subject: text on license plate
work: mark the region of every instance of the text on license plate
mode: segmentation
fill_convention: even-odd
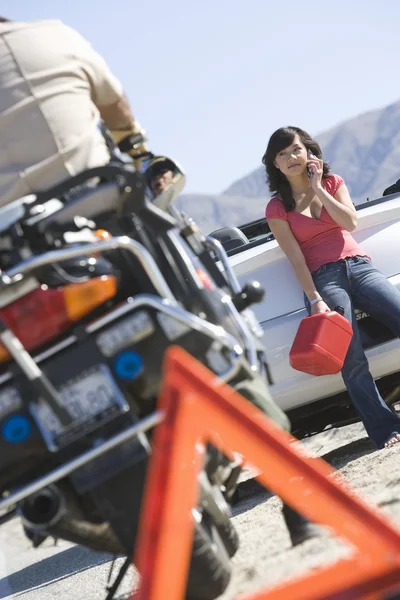
[[[149,314],[144,311],[139,311],[134,314],[114,325],[109,327],[97,336],[97,344],[100,350],[105,356],[110,357],[130,344],[137,343],[153,333],[155,329],[153,322]]]
[[[114,408],[119,413],[129,409],[127,402],[114,381],[106,365],[100,365],[83,373],[76,379],[58,388],[59,397],[63,405],[73,419],[74,425],[90,421]],[[42,399],[35,407],[35,415],[41,429],[52,434],[59,434],[63,432],[63,426],[47,404]]]

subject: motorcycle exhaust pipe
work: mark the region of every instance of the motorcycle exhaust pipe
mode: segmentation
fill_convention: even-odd
[[[62,494],[56,485],[49,485],[23,500],[19,504],[19,513],[25,526],[34,531],[46,530],[58,522],[64,514],[65,504]]]
[[[18,508],[18,513],[22,520],[26,536],[33,542],[34,547],[38,547],[48,536],[61,539],[90,548],[92,550],[114,554],[124,554],[124,550],[108,522],[94,523],[87,521],[75,505],[74,501],[57,486],[53,484],[42,489],[20,502]]]

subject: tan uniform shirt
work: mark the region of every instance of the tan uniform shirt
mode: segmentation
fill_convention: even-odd
[[[0,206],[27,194],[45,189],[87,168],[108,163],[109,157],[106,145],[98,129],[99,117],[97,106],[107,106],[118,101],[123,93],[121,84],[111,73],[104,61],[77,32],[59,21],[51,20],[31,23],[13,22],[0,23]]]

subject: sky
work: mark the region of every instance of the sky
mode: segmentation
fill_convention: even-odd
[[[271,133],[283,125],[297,125],[315,135],[347,119],[400,100],[398,36],[399,32],[400,2],[393,0],[309,0],[305,1],[287,0],[167,0],[117,0],[2,0],[0,11],[7,18],[25,21],[56,18],[73,27],[88,39],[123,83],[134,113],[146,130],[151,151],[176,158],[187,173],[186,192],[219,194],[233,182],[258,167]]]

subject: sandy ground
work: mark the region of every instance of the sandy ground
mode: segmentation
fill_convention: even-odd
[[[285,580],[334,561],[350,552],[350,548],[326,532],[322,537],[311,540],[296,548],[292,548],[281,516],[279,499],[266,493],[253,481],[242,486],[240,500],[234,511],[233,521],[240,535],[241,547],[234,559],[234,570],[230,586],[220,600],[228,600],[240,594],[258,589]],[[37,550],[31,549],[27,540],[23,537],[19,522],[15,520],[0,528],[0,599],[23,598],[27,600],[61,600],[73,598],[77,600],[99,600],[105,597],[104,589],[110,566],[109,556],[92,553],[82,548],[61,542],[56,548],[46,541],[45,546]],[[314,437],[304,442],[308,451],[315,455],[321,456],[331,464],[369,500],[380,506],[382,510],[400,530],[400,447],[376,452],[367,439],[361,426],[357,424],[345,428],[332,430]],[[118,600],[126,600],[136,578],[132,568],[118,595]]]

